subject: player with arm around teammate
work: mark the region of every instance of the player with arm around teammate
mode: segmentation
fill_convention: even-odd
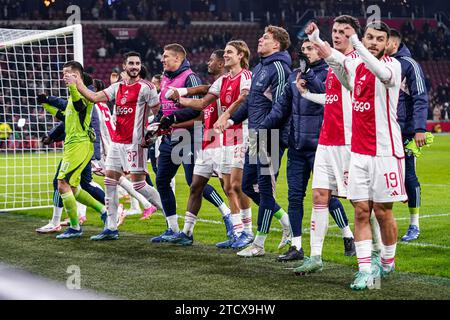
[[[134,189],[140,193],[147,199],[157,205],[156,200],[160,198],[158,192],[145,182],[147,167],[147,153],[143,146],[147,119],[149,111],[156,113],[159,108],[158,96],[154,85],[140,78],[141,62],[140,55],[135,52],[128,52],[124,57],[123,67],[130,79],[126,81],[121,81],[113,84],[101,92],[93,93],[86,89],[81,82],[77,81],[77,86],[81,93],[89,100],[93,102],[104,102],[115,99],[116,109],[116,130],[112,140],[112,144],[107,156],[105,184],[106,194],[106,204],[108,211],[108,217],[106,227],[101,234],[90,238],[94,240],[104,240],[117,239],[119,235],[117,230],[118,216],[118,207],[117,186],[124,170],[130,171],[130,176]]]

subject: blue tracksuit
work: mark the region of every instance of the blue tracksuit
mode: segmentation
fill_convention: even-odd
[[[186,182],[191,186],[194,167],[194,138],[193,129],[188,129],[191,139],[188,141],[178,140],[170,135],[163,135],[159,150],[160,154],[158,159],[156,181],[157,188],[160,195],[163,207],[166,217],[171,216],[176,214],[176,200],[170,185],[171,180],[175,175],[180,165],[172,162],[172,151],[174,147],[180,148],[182,144],[189,144],[190,154],[183,154],[183,147],[180,153],[182,160],[182,164],[184,168]],[[223,204],[223,200],[214,188],[209,184],[204,187],[203,197],[215,206],[218,207]],[[182,64],[179,69],[174,72],[166,72],[166,76],[170,78],[174,78],[191,67],[189,63],[186,59]],[[201,81],[197,75],[191,73],[186,80],[185,87],[193,87],[201,85]],[[200,111],[190,110],[194,114],[199,115]]]
[[[267,57],[261,58],[260,63],[253,69],[252,82],[249,93],[245,102],[230,118],[237,124],[242,122],[248,118],[248,125],[250,130],[259,130],[266,117],[271,111],[274,103],[278,101],[282,95],[285,84],[291,71],[290,67],[292,63],[291,59],[287,51],[277,52]],[[280,209],[274,198],[275,177],[276,173],[273,169],[278,167],[279,163],[273,163],[267,164],[260,156],[255,163],[251,163],[249,153],[247,151],[243,172],[243,178],[242,189],[255,203],[259,205],[258,216],[258,231],[262,233],[269,233],[270,225],[274,213]],[[277,150],[271,150],[272,159],[274,154],[277,151],[281,160],[283,148],[279,142]],[[257,184],[258,188],[258,193],[254,187]],[[271,137],[271,131],[269,131],[267,136]],[[265,174],[268,170],[271,174]]]
[[[426,126],[427,114],[429,106],[427,89],[425,85],[425,78],[421,67],[411,56],[409,49],[402,43],[397,53],[393,56],[401,63],[402,75],[402,83],[398,105],[398,119],[402,132],[403,141],[412,140],[416,132],[426,132]],[[420,184],[417,177],[415,169],[415,160],[413,155],[405,155],[405,185],[408,198],[408,206],[411,208],[420,208]]]
[[[289,77],[283,94],[263,123],[262,127],[268,129],[280,127],[287,118],[290,124],[288,141],[289,145],[287,168],[288,195],[289,205],[288,210],[293,236],[297,237],[302,235],[302,222],[304,211],[303,203],[311,172],[313,170],[315,154],[317,148],[320,131],[323,119],[323,106],[302,98],[296,86],[296,79],[298,72],[296,69]],[[326,78],[328,70],[328,66],[322,59],[316,63],[312,65],[310,70],[306,73],[302,75],[302,79],[307,80],[307,89],[313,93],[321,93],[325,92],[324,82]],[[348,220],[345,214],[344,208],[337,198],[330,199],[330,212],[338,225],[342,228],[348,225]]]
[[[148,157],[151,161],[151,165],[153,170],[156,175],[157,173],[157,164],[155,144],[153,144],[148,147]],[[153,123],[159,122],[163,114],[162,110],[159,110],[158,114],[155,116],[152,122]]]

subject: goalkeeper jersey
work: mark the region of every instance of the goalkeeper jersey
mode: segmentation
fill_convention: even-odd
[[[72,97],[69,97],[67,105],[65,112],[65,134],[66,134],[64,143],[67,145],[68,144],[91,141],[90,136],[90,129],[91,115],[93,107],[93,104],[83,97],[82,98],[83,103],[86,107],[78,113],[74,106],[72,101]]]

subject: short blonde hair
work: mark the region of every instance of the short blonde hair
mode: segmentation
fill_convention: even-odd
[[[289,34],[288,33],[284,28],[276,26],[270,25],[265,28],[265,33],[270,33],[272,34],[274,39],[280,43],[280,51],[284,51],[285,50],[289,47],[291,43]]]
[[[169,44],[165,46],[164,45],[164,50],[172,51],[178,54],[182,55],[183,59],[185,59],[187,55],[185,48],[182,45],[175,43],[171,44]]]

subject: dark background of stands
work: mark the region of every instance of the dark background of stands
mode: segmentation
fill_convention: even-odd
[[[176,42],[183,44],[187,50],[193,70],[197,72],[205,82],[213,81],[207,74],[206,63],[212,50],[222,48],[230,39],[244,39],[252,51],[251,65],[254,66],[259,60],[256,54],[257,41],[263,32],[264,26],[271,24],[283,26],[289,31],[293,43],[289,50],[295,63],[298,44],[304,36],[303,31],[306,24],[312,20],[317,22],[321,30],[322,37],[328,40],[333,18],[341,14],[350,14],[361,18],[362,26],[367,15],[366,10],[371,3],[379,5],[383,19],[401,31],[404,41],[411,51],[414,57],[423,66],[430,97],[430,106],[428,119],[437,121],[450,119],[450,30],[450,6],[442,1],[409,0],[375,1],[346,0],[338,1],[308,0],[287,1],[245,0],[117,0],[110,5],[107,0],[90,0],[66,1],[56,0],[47,7],[41,0],[0,0],[0,26],[6,28],[35,29],[52,29],[64,26],[65,20],[69,17],[65,10],[71,3],[82,7],[81,16],[83,27],[84,67],[96,78],[100,78],[109,86],[109,74],[114,67],[121,65],[121,56],[125,51],[134,50],[139,51],[149,71],[149,77],[162,71],[160,60],[162,48],[165,44]],[[132,40],[117,40],[108,30],[113,27],[126,28],[138,28],[137,37]],[[29,128],[31,138],[39,138],[35,131],[44,132],[50,128],[38,127],[45,116],[42,111],[30,116],[35,124]],[[0,123],[6,122],[15,127],[17,118],[5,116],[6,103],[0,96]],[[29,20],[50,21],[49,24],[30,24]],[[15,111],[21,106],[13,106]]]

